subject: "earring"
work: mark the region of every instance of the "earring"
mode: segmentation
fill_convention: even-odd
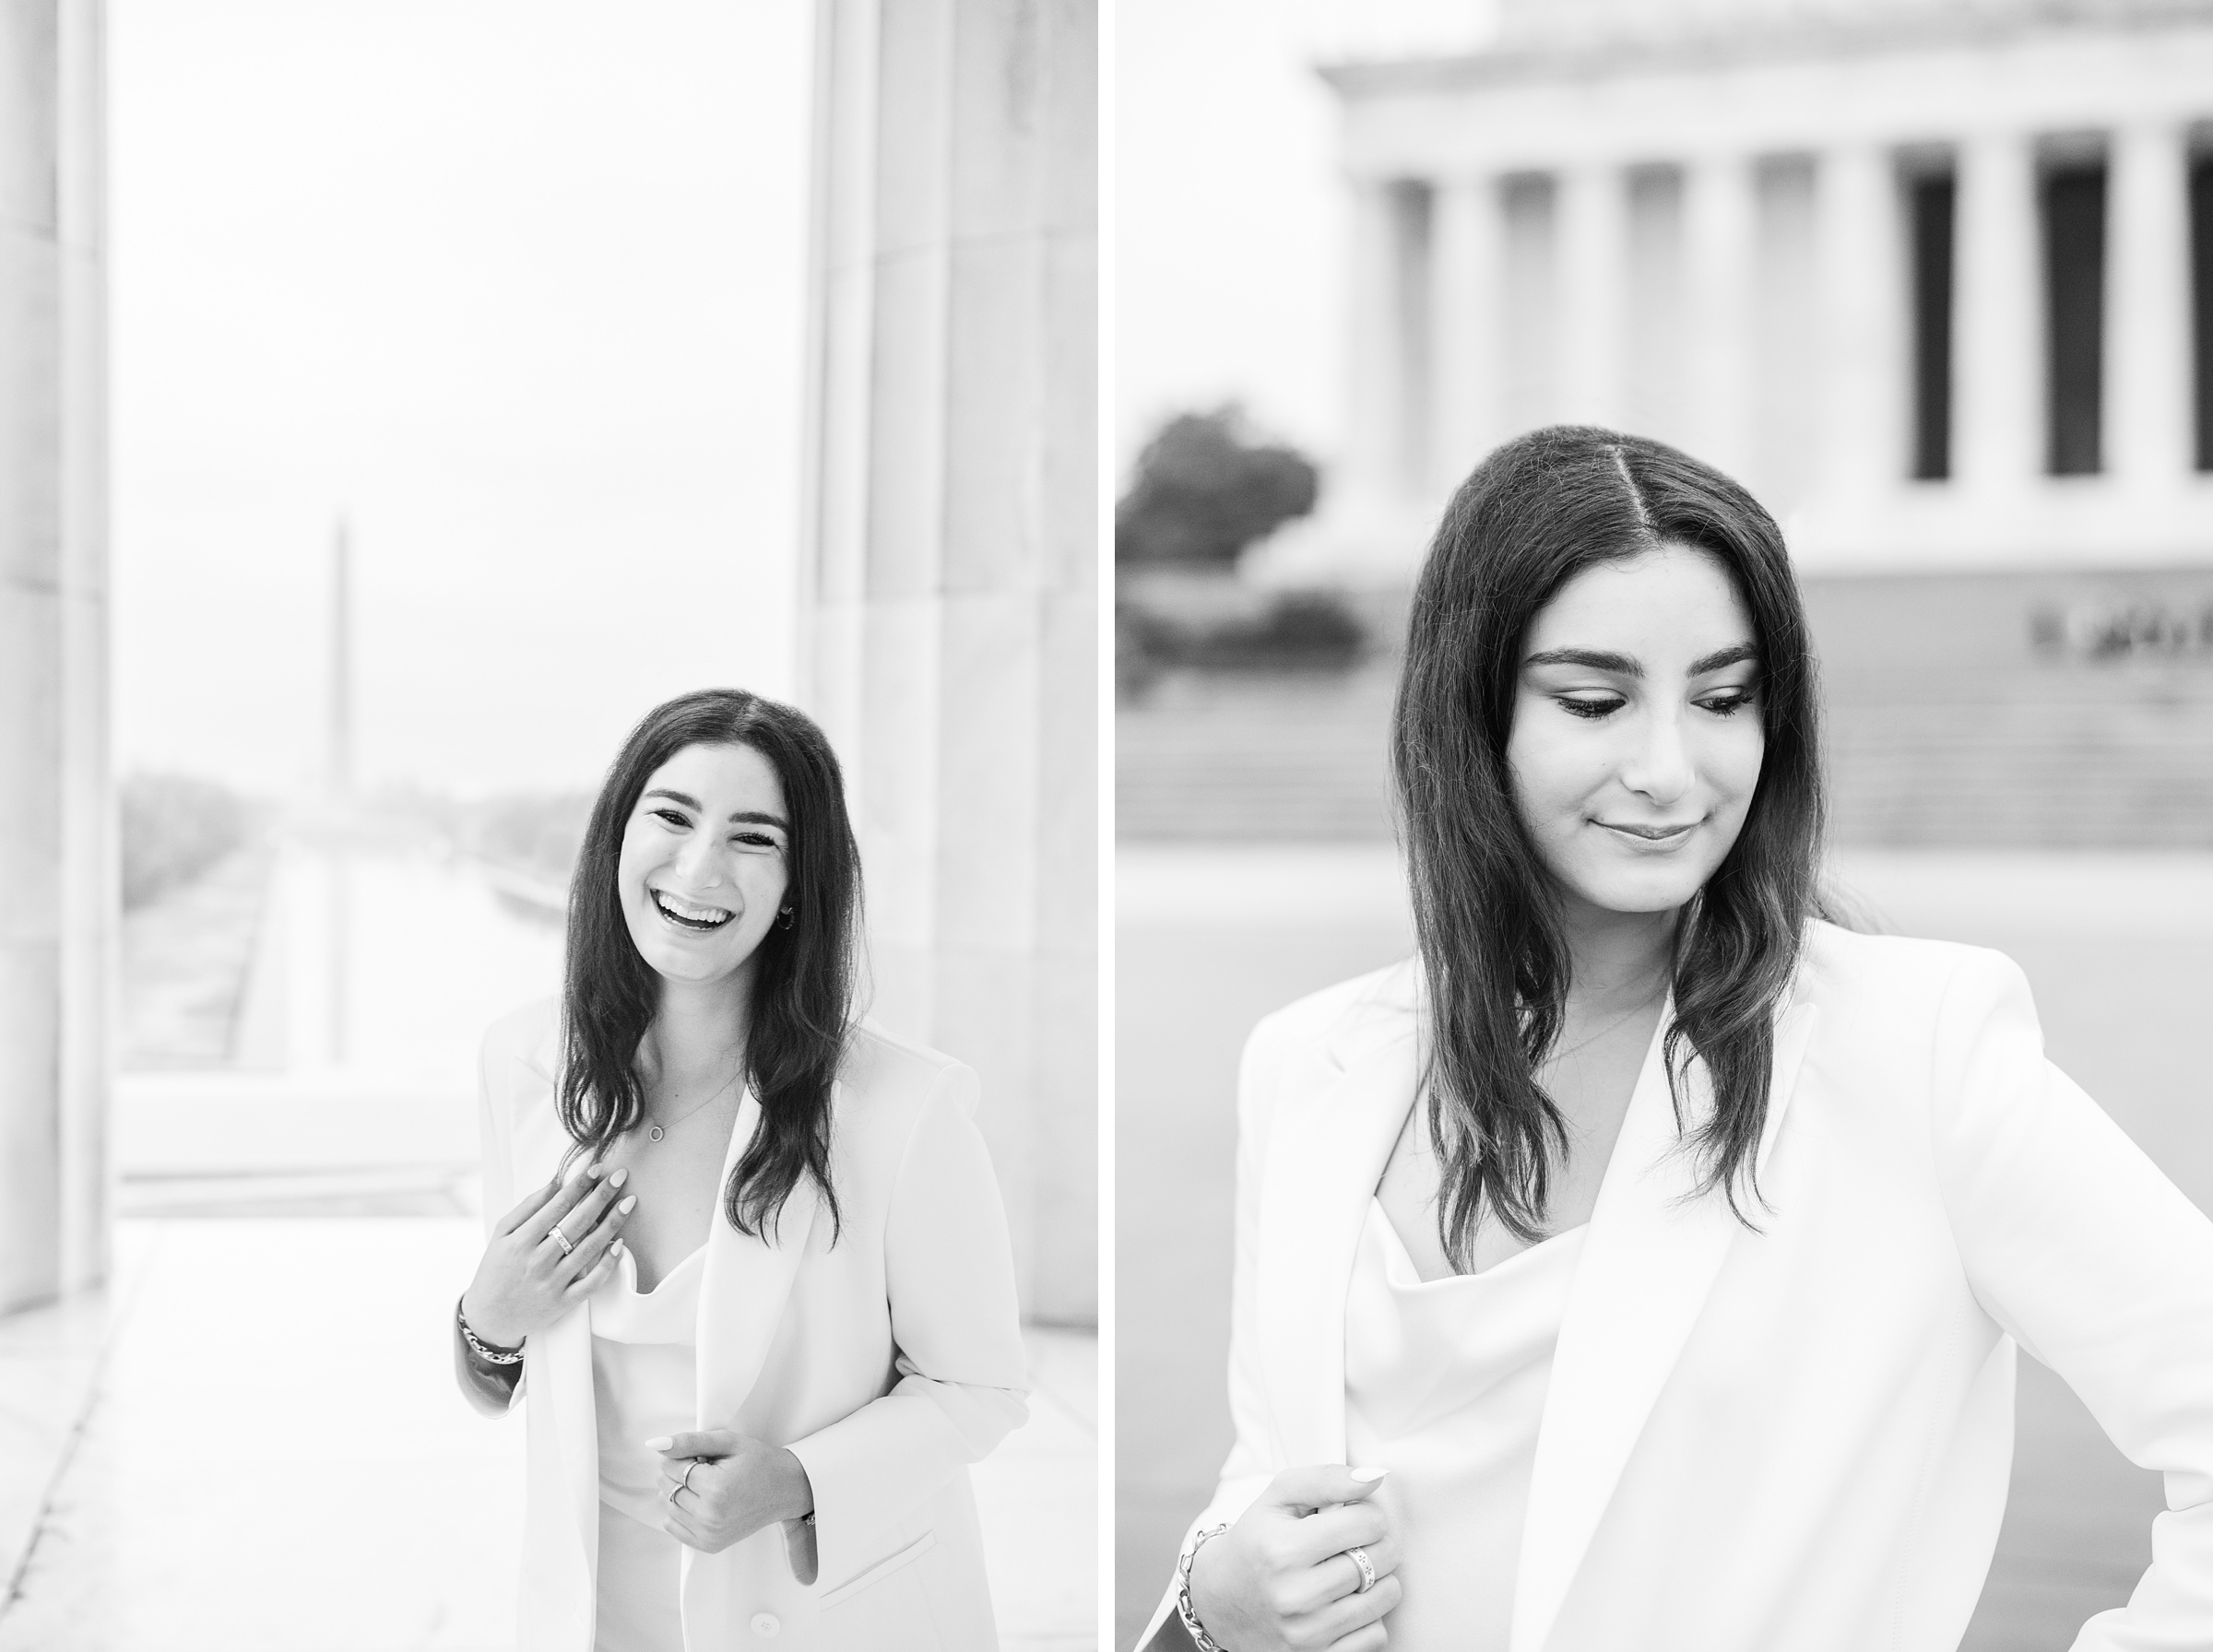
[[[779,910],[778,927],[788,931],[796,926],[796,914],[794,907],[787,905]]]

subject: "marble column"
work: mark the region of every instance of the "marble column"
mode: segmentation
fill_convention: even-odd
[[[1833,148],[1819,158],[1816,182],[1817,256],[1822,276],[1820,301],[1825,351],[1819,488],[1831,507],[1850,511],[1896,488],[1910,472],[1910,374],[1906,334],[1908,277],[1899,187],[1893,158],[1876,145]]]
[[[1436,189],[1432,231],[1431,334],[1436,342],[1434,481],[1440,490],[1453,488],[1503,436],[1501,282],[1502,235],[1501,206],[1497,181],[1487,176],[1440,181]]]
[[[2193,469],[2191,354],[2184,343],[2193,333],[2185,136],[2180,124],[2126,126],[2115,134],[2110,161],[2109,283],[2103,399],[2109,421],[2105,465],[2130,491],[2172,490],[2181,487]]]
[[[819,6],[810,431],[799,619],[803,703],[821,719],[845,761],[869,879],[876,1020],[976,1068],[985,1095],[978,1115],[1008,1203],[1026,1312],[1045,1321],[1096,1320],[1095,927],[1097,781],[1095,527],[1095,10],[1092,0],[826,0]]]
[[[1350,264],[1347,286],[1349,357],[1347,364],[1350,417],[1346,436],[1343,490],[1354,509],[1391,504],[1406,491],[1408,365],[1404,358],[1402,237],[1398,193],[1390,182],[1362,178],[1350,183]]]
[[[1752,457],[1754,282],[1757,255],[1755,178],[1750,159],[1740,154],[1702,157],[1686,166],[1683,211],[1689,336],[1685,420],[1688,452],[1728,473],[1745,476]]]
[[[1556,323],[1562,384],[1561,407],[1567,421],[1618,428],[1624,419],[1625,395],[1627,243],[1626,177],[1620,168],[1610,165],[1589,165],[1566,170],[1559,178],[1559,267],[1566,291]]]
[[[0,6],[0,76],[17,93],[0,103],[0,1313],[98,1282],[105,1271],[108,981],[115,902],[112,794],[107,777],[102,35],[98,0],[20,0]]]
[[[1963,488],[2013,502],[2041,472],[2046,407],[2034,153],[2027,136],[2006,133],[1976,136],[1961,148],[1956,215],[1955,346],[1957,367],[1953,402],[1953,472]]]

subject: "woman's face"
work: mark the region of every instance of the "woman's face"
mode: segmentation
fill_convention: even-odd
[[[1519,812],[1544,862],[1569,901],[1611,913],[1655,913],[1683,906],[1716,869],[1738,837],[1759,775],[1765,743],[1752,622],[1730,576],[1716,558],[1695,549],[1669,545],[1634,558],[1591,567],[1570,580],[1536,616],[1524,645],[1507,754]]]
[[[778,775],[767,759],[749,746],[696,743],[683,748],[650,774],[624,829],[618,870],[619,891],[631,938],[645,961],[669,980],[704,983],[742,976],[784,902],[788,881],[789,819]]]

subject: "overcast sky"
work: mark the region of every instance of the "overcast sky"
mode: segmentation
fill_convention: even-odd
[[[1318,62],[1463,48],[1486,37],[1492,10],[1486,0],[1119,0],[1117,49],[1115,441],[1124,472],[1145,437],[1166,414],[1239,399],[1260,423],[1327,456],[1341,438],[1343,244],[1335,99],[1313,70]]]
[[[591,784],[630,724],[657,699],[710,682],[791,691],[791,554],[798,493],[811,8],[807,5],[676,0],[112,0],[114,554],[118,763],[200,773],[275,792],[323,770],[329,546],[336,516],[350,513],[357,545],[361,771],[462,791]]]

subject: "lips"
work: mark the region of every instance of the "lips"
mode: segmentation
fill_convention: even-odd
[[[1663,844],[1679,841],[1699,823],[1696,820],[1674,824],[1653,824],[1650,825],[1596,820],[1595,823],[1608,830],[1643,842]]]
[[[660,890],[649,890],[649,894],[663,918],[680,929],[692,933],[709,933],[730,922],[734,914],[727,909],[686,901]]]

